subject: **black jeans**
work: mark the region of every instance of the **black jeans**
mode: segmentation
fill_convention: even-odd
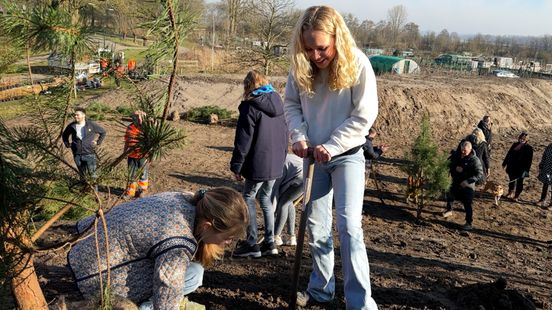
[[[549,184],[547,183],[543,183],[542,191],[541,192],[541,196],[540,200],[543,201],[545,201],[546,196],[549,186]],[[550,202],[552,205],[552,189],[551,192],[551,202]]]
[[[472,205],[475,192],[471,187],[462,187],[458,184],[452,184],[451,188],[447,197],[447,209],[452,211],[452,203],[456,200],[460,201],[463,205],[466,213],[465,219],[467,224],[472,224],[473,220],[473,209]]]
[[[513,192],[515,187],[515,195],[514,195],[517,199],[523,190],[523,184],[524,178],[522,178],[520,174],[512,174],[508,173],[508,174],[510,181],[508,184],[508,193],[510,194]]]

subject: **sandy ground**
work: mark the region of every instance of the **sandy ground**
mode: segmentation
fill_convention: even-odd
[[[365,193],[363,225],[370,264],[373,296],[381,309],[532,309],[531,303],[538,309],[552,309],[552,246],[552,211],[534,206],[540,195],[541,183],[536,179],[537,166],[545,147],[550,141],[552,125],[552,82],[540,80],[439,76],[397,77],[378,77],[380,112],[375,125],[382,132],[375,142],[390,144],[390,151],[376,165],[379,192],[374,181],[369,181]],[[403,194],[406,176],[399,168],[419,129],[419,122],[424,112],[429,112],[435,139],[445,152],[454,148],[485,114],[490,114],[495,123],[491,170],[491,179],[506,185],[507,177],[500,165],[505,154],[521,129],[529,130],[529,142],[535,149],[532,169],[519,203],[503,199],[499,207],[493,207],[493,197],[487,193],[478,193],[474,205],[474,230],[468,233],[459,230],[465,219],[461,206],[457,205],[455,215],[447,220],[441,217],[445,202],[439,201],[431,202],[424,211],[421,224],[415,218],[415,206],[406,203]],[[203,286],[191,295],[190,299],[206,305],[208,309],[286,309],[291,287],[291,271],[295,254],[293,247],[280,247],[280,255],[252,260],[228,258],[206,271]],[[240,190],[242,185],[233,180],[229,167],[235,128],[218,125],[205,125],[181,121],[173,124],[185,130],[188,144],[154,164],[151,170],[152,193],[170,190],[196,190],[203,187],[230,186]],[[237,112],[241,90],[241,76],[194,76],[178,79],[178,101],[172,109],[183,112],[194,106],[217,105]],[[38,255],[36,262],[44,289],[50,300],[64,293],[75,299],[78,295],[64,266],[66,252]],[[343,280],[339,255],[336,249],[336,267],[337,288],[335,301],[327,304],[315,304],[307,309],[344,309]],[[121,150],[123,126],[112,121],[101,123],[109,130],[104,150]],[[113,105],[128,105],[132,95],[126,90],[115,90],[93,100]],[[311,267],[309,250],[304,249],[300,287],[305,289]],[[53,228],[49,238],[67,234],[66,226]],[[163,82],[146,82],[145,87],[151,91],[162,87]],[[285,80],[284,76],[275,79],[280,87]],[[258,212],[258,222],[262,231],[262,215]],[[337,250],[340,243],[334,239]]]

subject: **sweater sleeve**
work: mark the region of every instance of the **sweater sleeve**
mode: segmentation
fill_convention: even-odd
[[[362,140],[368,133],[369,129],[373,124],[378,114],[378,103],[376,79],[371,64],[364,54],[359,51],[357,55],[361,70],[358,79],[358,84],[352,87],[352,92],[351,96],[353,108],[349,117],[339,126],[335,129],[327,142],[323,145],[333,157],[350,149],[363,144],[362,142],[356,143],[360,140],[354,137],[361,137]]]
[[[155,265],[153,282],[153,299],[154,309],[159,310],[178,310],[180,302],[184,296],[183,293],[186,269],[190,261],[188,250],[184,248],[173,248],[155,258]]]
[[[307,125],[303,117],[303,113],[301,105],[300,94],[299,90],[291,73],[288,76],[285,92],[284,108],[286,121],[288,126],[288,130],[290,138],[292,144],[299,141],[307,141]]]

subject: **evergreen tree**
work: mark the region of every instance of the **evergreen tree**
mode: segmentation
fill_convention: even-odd
[[[412,147],[410,152],[406,156],[407,165],[403,167],[403,171],[408,174],[408,179],[406,193],[408,202],[413,201],[417,206],[417,218],[421,220],[421,214],[425,204],[428,199],[434,199],[439,197],[450,187],[451,181],[449,174],[447,154],[439,152],[438,148],[432,140],[429,115],[425,114],[422,119],[421,130]]]
[[[0,118],[0,242],[0,256],[2,260],[0,267],[1,285],[10,285],[19,309],[48,309],[47,304],[39,284],[33,264],[34,254],[37,250],[35,242],[58,218],[75,206],[83,208],[82,203],[84,196],[94,197],[96,218],[88,233],[97,233],[97,226],[102,224],[107,235],[104,213],[119,201],[120,197],[102,196],[95,190],[97,184],[114,179],[117,166],[137,147],[151,161],[163,156],[172,149],[182,145],[184,135],[165,121],[166,113],[175,97],[171,96],[176,69],[175,65],[166,91],[157,98],[144,96],[137,88],[138,97],[134,107],[147,112],[149,117],[144,122],[136,144],[115,158],[101,157],[96,178],[85,177],[87,192],[71,192],[71,197],[58,198],[52,190],[54,184],[68,186],[71,180],[78,178],[78,172],[72,163],[65,160],[67,150],[60,144],[58,132],[62,131],[66,124],[68,111],[75,106],[74,65],[79,56],[89,49],[89,32],[82,26],[76,10],[66,6],[53,7],[38,6],[30,10],[23,6],[10,6],[6,16],[0,18],[1,29],[12,29],[8,33],[13,41],[32,42],[41,50],[56,50],[65,55],[69,55],[72,62],[71,77],[49,97],[33,97],[30,102],[34,111],[27,115],[37,121],[33,126],[20,126],[8,128]],[[163,4],[166,9],[163,17],[172,16],[169,29],[152,24],[153,29],[161,28],[173,38],[177,37],[176,32],[182,38],[192,30],[193,19],[182,19],[183,13],[172,17],[173,1],[168,0]],[[52,218],[36,231],[32,230],[32,219],[46,202],[53,200],[66,204]],[[108,260],[107,281],[103,285],[101,295],[101,309],[110,308],[109,287],[109,264]],[[170,54],[176,57],[176,50],[165,51],[158,47],[159,56]],[[109,260],[109,246],[107,242],[104,250]],[[80,236],[74,236],[72,240],[66,240],[61,243],[76,241]],[[169,44],[168,36],[163,42]]]

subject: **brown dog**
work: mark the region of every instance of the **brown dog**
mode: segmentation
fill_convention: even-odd
[[[504,189],[503,186],[494,181],[487,181],[482,191],[484,192],[488,192],[494,195],[495,202],[495,206],[499,206],[499,201],[501,197],[504,193]]]

